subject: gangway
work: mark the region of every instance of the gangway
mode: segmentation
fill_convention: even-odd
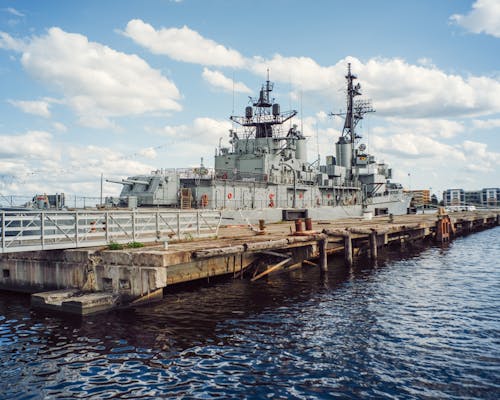
[[[175,210],[165,211],[164,210],[123,210],[101,211],[97,210],[53,211],[0,211],[0,253],[6,253],[58,249],[67,249],[108,245],[112,243],[149,242],[190,239],[204,237],[217,236],[221,220],[221,212],[216,210],[201,210],[191,211]]]

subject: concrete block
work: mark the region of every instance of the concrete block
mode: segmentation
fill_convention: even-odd
[[[106,251],[102,251],[100,254],[103,264],[126,265],[132,265],[132,256],[131,252],[122,250],[108,250]]]
[[[118,295],[104,292],[86,293],[80,291],[76,289],[65,289],[61,290],[32,294],[31,303],[33,307],[53,310],[80,315],[87,315],[99,312],[107,311],[117,306]]]

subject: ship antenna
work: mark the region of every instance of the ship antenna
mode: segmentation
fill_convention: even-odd
[[[303,102],[302,100],[303,92],[301,88],[300,95],[300,106],[301,124],[301,130],[300,128],[302,135],[303,133]]]

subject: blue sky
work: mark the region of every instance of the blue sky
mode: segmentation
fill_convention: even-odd
[[[431,188],[435,193],[453,187],[472,189],[500,186],[500,2],[493,0],[356,1],[355,5],[344,1],[252,1],[208,0],[88,1],[18,1],[0,0],[0,195],[64,192],[68,194],[98,196],[101,174],[114,179],[162,168],[197,166],[203,156],[206,166],[212,166],[214,150],[220,139],[227,144],[230,114],[242,114],[250,96],[256,96],[269,68],[271,80],[275,82],[274,95],[283,108],[303,111],[296,122],[310,138],[309,161],[331,154],[343,122],[327,115],[344,107],[344,75],[348,61],[358,75],[365,97],[371,99],[377,112],[364,119],[360,132],[370,151],[393,166],[396,180],[410,188]],[[104,193],[116,195],[121,187],[106,183]]]

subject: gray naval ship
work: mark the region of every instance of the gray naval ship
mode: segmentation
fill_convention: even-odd
[[[411,196],[403,192],[402,185],[391,182],[392,172],[387,164],[378,162],[366,149],[355,129],[366,113],[373,112],[370,102],[355,98],[361,95],[360,87],[349,63],[346,77],[347,85],[347,110],[341,114],[345,119],[342,133],[335,145],[335,155],[326,155],[326,165],[319,165],[319,159],[311,163],[307,161],[307,138],[297,129],[297,125],[284,124],[296,115],[297,111],[282,112],[279,105],[270,96],[274,85],[268,79],[262,87],[258,98],[250,100],[252,105],[245,107],[245,116],[231,116],[231,120],[241,128],[229,130],[229,147],[220,146],[216,149],[214,169],[205,168],[202,160],[199,168],[189,169],[170,169],[154,171],[149,175],[136,175],[120,181],[107,180],[123,185],[119,198],[106,198],[107,206],[144,207],[169,207],[181,209],[213,209],[222,210],[223,219],[229,224],[255,223],[260,219],[270,222],[308,217],[325,220],[346,217],[364,216],[368,218],[374,215],[408,213]]]

